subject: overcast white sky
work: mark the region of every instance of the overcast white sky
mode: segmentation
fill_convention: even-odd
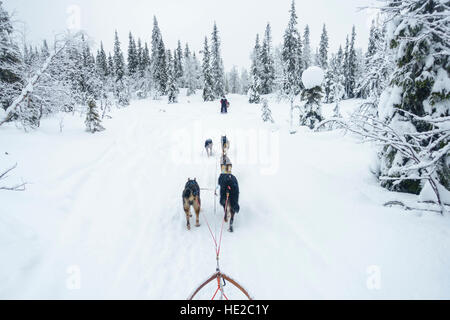
[[[114,30],[118,30],[124,53],[128,47],[128,31],[150,43],[154,15],[156,15],[167,47],[172,49],[176,47],[177,41],[188,42],[193,50],[201,50],[204,37],[211,34],[213,23],[217,22],[222,42],[222,54],[227,71],[234,65],[241,67],[248,67],[250,63],[249,56],[254,44],[256,33],[263,34],[267,22],[271,22],[274,46],[281,43],[283,34],[288,22],[291,0],[2,0],[7,11],[15,13],[15,19],[26,23],[26,36],[28,41],[37,44],[45,38],[51,41],[54,35],[63,31],[79,20],[81,29],[85,30],[98,44],[103,40],[106,50],[112,50]],[[314,49],[318,45],[323,23],[326,23],[330,40],[330,49],[335,52],[340,44],[344,45],[346,35],[350,33],[353,23],[357,29],[357,45],[365,50],[367,46],[370,22],[374,15],[373,11],[359,11],[358,8],[371,4],[375,0],[296,0],[297,13],[299,18],[299,28],[302,34],[305,25],[309,24],[311,31],[311,41]],[[80,12],[78,20],[76,13]]]

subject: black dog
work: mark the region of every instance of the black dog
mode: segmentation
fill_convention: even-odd
[[[231,174],[221,174],[218,181],[220,188],[220,203],[225,210],[225,214],[224,218],[225,222],[228,222],[228,214],[230,214],[230,220],[229,231],[233,233],[233,226],[234,218],[235,214],[240,211],[239,200],[239,187],[238,182],[235,176]]]

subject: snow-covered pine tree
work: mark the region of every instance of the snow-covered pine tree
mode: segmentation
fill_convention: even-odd
[[[111,52],[109,52],[108,55],[108,60],[107,58],[108,66],[108,75],[111,79],[115,78],[115,73],[114,60],[111,54]]]
[[[240,78],[238,70],[236,66],[233,66],[229,74],[229,80],[230,92],[233,94],[240,94],[242,93],[241,89]]]
[[[283,68],[283,93],[290,99],[290,116],[291,132],[294,132],[293,123],[294,99],[300,93],[302,86],[300,76],[303,70],[303,66],[301,44],[301,38],[297,28],[297,18],[295,6],[295,0],[293,0],[291,6],[289,23],[284,35],[284,39],[282,52]]]
[[[324,77],[323,70],[318,67],[313,66],[303,72],[302,77],[302,81],[305,88],[302,92],[302,100],[305,100],[306,102],[303,108],[301,109],[299,122],[301,126],[307,126],[312,129],[323,120],[321,108],[322,90],[322,84]]]
[[[114,65],[114,77],[115,75],[114,84],[114,95],[117,100],[118,105],[123,106],[129,106],[130,98],[126,76],[126,69],[125,62],[121,48],[119,39],[117,31],[115,32],[114,53],[113,57]]]
[[[195,62],[192,55],[188,45],[187,43],[185,48],[184,55],[184,60],[183,58],[184,68],[183,66],[184,71],[183,84],[184,82],[186,89],[187,87],[187,96],[191,96],[191,95],[195,94],[197,87],[197,78]]]
[[[179,92],[178,83],[178,76],[176,68],[176,57],[177,53],[174,52],[174,56],[173,58],[170,50],[168,50],[168,55],[167,53],[168,59],[167,58],[168,68],[168,83],[167,88],[168,100],[169,104],[176,103],[178,102],[178,96]]]
[[[131,32],[130,31],[129,36],[128,55],[127,60],[128,58],[128,65],[127,63],[128,69],[128,75],[132,78],[134,79],[139,67],[139,60],[137,46],[134,38]]]
[[[247,70],[244,68],[241,69],[240,77],[241,93],[243,94],[247,94],[250,87],[250,77]]]
[[[203,99],[205,102],[208,101],[215,101],[214,84],[211,68],[211,55],[209,50],[208,39],[209,38],[205,37],[203,53],[203,62],[202,69],[204,82],[203,91]]]
[[[102,111],[102,119],[106,114],[106,113],[110,111],[110,105],[111,103],[109,99],[109,93],[111,89],[110,80],[109,76],[110,72],[108,66],[108,60],[106,54],[104,50],[103,44],[101,41],[100,48],[97,53],[96,62],[96,71],[99,81],[99,85],[98,92],[99,90],[100,108]]]
[[[347,34],[345,47],[344,51],[343,70],[344,77],[345,81],[344,82],[345,94],[345,98],[348,99],[349,98],[348,94],[349,90],[349,54],[350,44],[348,35]]]
[[[197,88],[196,86],[197,90],[203,90],[204,83],[203,74],[202,65],[198,59],[197,56],[195,52],[193,52],[192,55],[192,60],[194,67],[196,78]]]
[[[274,88],[275,73],[274,64],[274,60],[272,52],[272,41],[271,28],[269,23],[268,23],[265,31],[263,43],[259,53],[260,67],[261,90],[261,94],[269,94],[273,92]]]
[[[283,47],[280,43],[280,45],[275,47],[274,50],[274,67],[275,71],[274,90],[278,93],[276,94],[280,97],[284,95],[283,89],[284,81],[284,63],[282,55],[282,47]]]
[[[84,94],[83,101],[85,105],[88,101],[88,97],[91,96],[95,99],[99,98],[102,84],[101,86],[100,78],[96,70],[95,58],[91,53],[89,44],[82,35],[82,70],[81,68],[82,75],[81,79],[82,79],[81,87]]]
[[[311,48],[310,39],[310,30],[308,25],[307,24],[304,30],[303,41],[303,69],[305,70],[309,68],[312,64]]]
[[[109,74],[107,57],[105,51],[104,52],[103,42],[100,43],[100,48],[97,53],[96,62],[97,73],[103,81],[106,81],[106,79]]]
[[[138,70],[138,80],[136,85],[137,89],[137,96],[142,99],[147,97],[151,89],[151,73],[150,66],[151,68],[150,58],[150,54],[147,42],[145,43],[143,48],[140,38],[138,42],[139,61]]]
[[[175,74],[177,82],[179,87],[185,87],[185,83],[183,82],[184,72],[183,66],[184,62],[183,56],[183,52],[180,41],[178,41],[178,45],[176,50],[174,52],[174,62]]]
[[[139,54],[138,47],[134,38],[130,31],[129,36],[128,52],[127,61],[128,61],[127,65],[128,69],[127,70],[127,74],[129,83],[128,83],[131,95],[133,96],[141,95],[140,90],[140,81],[139,66],[140,60]],[[142,54],[142,47],[141,52]]]
[[[328,53],[329,43],[328,34],[326,29],[326,25],[324,23],[323,27],[319,47],[318,66],[323,70],[327,70],[328,68]]]
[[[219,98],[223,96],[225,92],[225,75],[224,70],[223,61],[221,57],[221,50],[220,48],[221,44],[218,29],[216,24],[214,21],[214,25],[211,40],[211,73],[213,84],[213,92],[215,98]]]
[[[23,64],[22,57],[15,34],[9,13],[3,8],[1,0],[0,3],[0,107],[6,110],[13,101],[15,97],[19,95],[22,89],[24,83],[23,74]]]
[[[448,21],[449,1],[423,0],[386,0],[386,5],[381,11],[387,15],[388,23],[387,39],[392,49],[396,51],[395,69],[389,85],[383,93],[379,105],[379,116],[381,121],[405,136],[403,143],[415,153],[415,157],[407,157],[401,146],[387,144],[380,153],[381,164],[379,177],[383,186],[391,190],[419,194],[427,180],[435,192],[439,189],[438,183],[450,191],[449,149],[450,151],[448,128],[450,113],[450,25]]]
[[[373,113],[376,114],[377,110],[376,111],[381,94],[388,84],[391,75],[394,67],[394,58],[392,52],[389,48],[385,36],[386,31],[385,27],[377,25],[374,19],[370,32],[368,50],[366,54],[363,75],[358,87],[356,91],[358,95],[365,99],[369,99],[369,103],[373,106]]]
[[[101,121],[95,99],[93,97],[89,97],[91,98],[88,98],[88,108],[85,122],[86,126],[86,131],[92,133],[100,132],[105,130],[105,128],[101,125]]]
[[[153,83],[155,87],[155,96],[156,98],[162,95],[165,95],[167,91],[167,82],[168,80],[167,73],[166,50],[158,24],[156,17],[154,17],[154,25],[152,35],[152,51],[151,60],[152,68],[151,66]]]
[[[142,42],[140,38],[138,38],[137,43],[137,72],[140,72],[141,70],[142,63],[143,59],[144,49],[142,45]]]
[[[255,45],[252,56],[251,75],[251,82],[248,94],[249,96],[249,103],[256,103],[256,104],[260,103],[260,97],[262,90],[262,80],[261,78],[262,68],[260,59],[261,55],[261,47],[259,39],[259,34],[256,37]]]
[[[268,104],[268,100],[265,98],[263,98],[262,101],[262,105],[261,109],[262,113],[262,120],[265,122],[269,122],[274,123],[271,110]]]
[[[326,79],[330,81],[329,88],[328,99],[329,103],[335,102],[338,108],[340,101],[345,97],[345,83],[344,70],[343,72],[344,66],[344,55],[341,45],[337,53],[337,54],[333,55],[329,63],[329,71],[327,72],[327,76],[329,72],[331,75],[329,79]]]
[[[355,46],[356,36],[356,30],[354,25],[352,31],[351,40],[348,49],[347,72],[346,70],[347,80],[346,91],[347,97],[351,99],[355,97],[357,75],[358,66],[357,61],[357,55]]]

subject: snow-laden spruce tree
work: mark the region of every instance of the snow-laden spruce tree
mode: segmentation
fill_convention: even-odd
[[[168,63],[169,67],[168,74],[169,79],[168,80],[168,86],[167,90],[168,96],[168,100],[169,104],[177,103],[178,101],[179,88],[178,87],[178,76],[176,68],[176,57],[172,58],[172,56],[170,53],[170,49],[168,52]]]
[[[328,68],[328,53],[329,43],[328,34],[326,29],[326,25],[324,23],[323,27],[319,47],[318,66],[323,70],[327,70]]]
[[[259,34],[256,37],[255,45],[252,56],[251,77],[251,82],[248,94],[249,98],[249,103],[253,103],[257,104],[260,103],[260,97],[262,89],[262,85],[261,74],[262,73],[261,66],[260,58],[261,52],[261,48],[259,40]]]
[[[392,74],[394,67],[394,58],[392,53],[386,40],[386,31],[384,25],[378,25],[375,20],[372,23],[370,32],[368,49],[365,57],[364,70],[361,80],[356,91],[360,97],[370,100],[364,105],[372,110],[371,113],[375,114],[378,112],[377,108],[380,96],[389,83],[389,79]]]
[[[184,61],[184,57],[183,52],[180,41],[178,41],[177,49],[174,52],[174,65],[175,75],[178,87],[185,87],[184,78],[184,67],[183,69]]]
[[[168,82],[167,71],[166,51],[165,47],[156,17],[154,17],[154,22],[152,34],[151,64],[152,82],[154,86],[154,94],[155,98],[165,95],[167,91],[167,80]]]
[[[347,37],[346,50],[344,56],[344,69],[345,83],[346,97],[350,99],[355,97],[355,92],[357,84],[357,68],[358,70],[356,47],[355,49],[356,41],[356,30],[354,25],[352,31],[351,39],[349,43],[348,39]]]
[[[222,57],[221,56],[221,50],[220,48],[221,44],[218,29],[216,23],[214,24],[213,30],[211,38],[211,62],[210,60],[211,68],[211,73],[213,84],[213,92],[215,98],[221,98],[225,93],[225,75]]]
[[[250,87],[250,82],[251,80],[248,72],[247,69],[243,68],[241,69],[240,78],[240,83],[241,93],[243,94],[247,94]]]
[[[183,63],[184,65],[183,69],[184,71],[183,84],[184,82],[186,89],[187,87],[187,96],[190,96],[195,94],[197,87],[197,81],[198,83],[196,68],[196,62],[189,48],[188,44],[186,44],[184,55]]]
[[[443,199],[439,199],[440,184],[450,191],[449,149],[450,97],[450,30],[449,15],[450,5],[449,1],[427,0],[387,0],[382,12],[388,16],[387,39],[392,49],[396,51],[396,66],[389,85],[382,94],[379,105],[379,117],[382,122],[403,138],[398,142],[387,143],[380,153],[381,162],[379,176],[383,186],[391,190],[418,194],[427,183],[435,192],[439,202],[443,203]]]
[[[16,37],[15,31],[13,27],[9,13],[3,8],[1,0],[0,3],[0,108],[6,109],[20,93],[24,84],[23,73],[23,66],[22,55],[20,51]]]
[[[308,25],[305,26],[303,37],[303,69],[305,70],[309,68],[312,64],[311,48],[310,37],[310,30]]]
[[[204,82],[203,85],[203,99],[205,102],[208,101],[215,101],[214,85],[211,67],[210,58],[211,60],[209,48],[208,41],[207,37],[205,37],[203,53],[203,60],[202,69]]]
[[[113,59],[114,63],[114,72],[115,76],[114,83],[114,95],[116,99],[119,106],[128,106],[130,102],[130,98],[127,78],[126,77],[126,67],[124,57],[121,49],[121,45],[119,39],[117,31],[115,32],[114,51]]]
[[[338,106],[340,102],[345,96],[345,80],[343,68],[344,58],[342,47],[340,47],[337,54],[333,54],[329,62],[329,66],[326,72],[325,77],[325,101],[328,103],[336,103],[337,110],[339,110]]]
[[[302,86],[300,76],[303,70],[302,51],[302,43],[300,35],[297,28],[297,17],[295,5],[295,1],[293,0],[291,5],[290,14],[290,18],[287,29],[284,34],[282,53],[283,77],[283,82],[282,86],[284,95],[287,96],[290,102],[290,127],[291,133],[295,133],[295,130],[293,126],[294,100],[297,95],[301,92]]]
[[[302,93],[302,100],[307,100],[304,106],[300,112],[300,126],[307,126],[312,129],[323,120],[321,108],[322,90],[321,86],[324,80],[324,73],[322,69],[318,67],[314,66],[309,68],[303,72],[302,77],[303,84],[305,88]]]
[[[89,98],[88,101],[88,108],[85,122],[86,126],[86,131],[92,133],[100,132],[105,130],[105,128],[101,125],[101,121],[96,102],[94,98]]]
[[[340,107],[340,103],[343,99],[345,95],[345,81],[343,69],[343,54],[342,47],[340,47],[337,54],[333,56],[330,61],[329,69],[331,70],[332,75],[331,79],[330,88],[329,99],[335,103],[335,107],[333,111],[333,117],[337,118],[341,117]]]
[[[136,94],[138,98],[142,99],[146,98],[151,91],[152,84],[151,80],[152,78],[151,74],[150,53],[147,42],[142,47],[142,43],[140,39],[138,39],[138,74],[136,84]]]
[[[271,28],[268,22],[265,32],[262,47],[261,45],[259,56],[260,68],[261,90],[261,94],[269,94],[273,92],[274,88],[275,72],[274,65],[274,61],[272,51],[272,41]]]
[[[130,92],[131,97],[136,97],[139,90],[139,83],[138,85],[140,75],[139,72],[139,66],[140,60],[139,54],[142,53],[142,47],[139,53],[138,46],[131,32],[129,34],[128,52],[127,57],[127,75]]]
[[[228,75],[229,81],[230,92],[233,94],[240,94],[242,93],[241,88],[240,78],[238,70],[236,66],[233,66],[231,70]]]

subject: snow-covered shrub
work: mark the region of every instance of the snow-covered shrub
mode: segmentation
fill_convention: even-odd
[[[266,99],[262,99],[262,118],[264,122],[269,122],[274,123],[271,110],[268,104],[268,100]]]
[[[321,108],[322,90],[321,86],[323,82],[324,78],[324,74],[321,68],[314,66],[304,71],[302,76],[302,80],[305,88],[302,93],[302,100],[307,100],[303,108],[301,108],[300,115],[300,126],[307,126],[312,129],[319,123],[323,120]]]
[[[92,133],[100,132],[105,130],[105,129],[101,124],[101,120],[98,111],[96,103],[94,99],[90,99],[88,103],[88,109],[86,118],[85,122],[86,126],[86,131]]]

